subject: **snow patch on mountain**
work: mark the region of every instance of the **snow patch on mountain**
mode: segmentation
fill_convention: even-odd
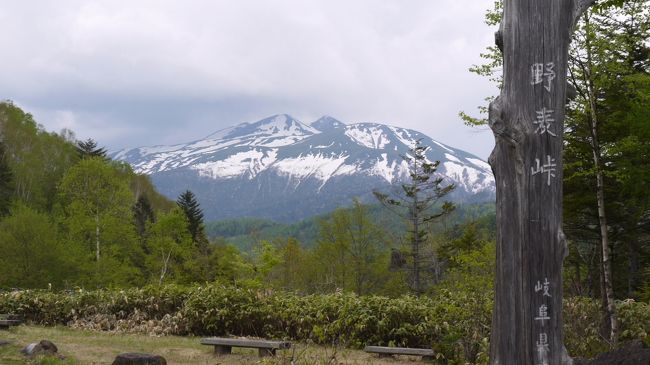
[[[384,149],[389,142],[388,136],[384,132],[382,129],[372,126],[368,127],[360,124],[346,127],[345,134],[355,142],[360,145],[368,148],[377,149]]]
[[[188,156],[199,155],[203,155],[215,152],[231,146],[239,145],[243,142],[237,138],[233,140],[227,140],[223,141],[217,140],[210,140],[205,143],[199,143],[191,144],[186,147],[189,151],[185,154]]]
[[[403,160],[399,162],[395,160],[389,163],[387,153],[382,153],[380,158],[378,158],[376,162],[370,170],[370,174],[380,176],[386,180],[387,182],[391,184],[408,176],[408,163]]]
[[[134,165],[134,171],[141,173],[149,173],[154,171],[157,172],[162,171],[166,168],[169,163],[173,161],[173,158],[176,154],[172,152],[164,152],[162,153],[153,153],[154,157],[149,160],[143,160],[138,163]],[[143,156],[147,156],[145,153]]]
[[[488,174],[484,171],[480,171],[472,167],[451,161],[447,161],[442,164],[445,170],[444,173],[447,177],[454,181],[457,185],[472,193],[477,193],[494,184],[494,179],[492,175]]]
[[[439,142],[434,140],[433,142],[444,149],[452,153],[454,153],[456,152],[443,144]]]
[[[249,135],[247,136],[272,135],[276,137],[288,136],[311,135],[321,133],[316,129],[302,123],[290,116],[285,114],[281,114],[253,123],[243,123],[221,138],[229,138]]]
[[[490,165],[475,156],[440,143],[417,131],[375,123],[344,124],[331,117],[324,117],[308,126],[286,114],[280,114],[252,123],[244,123],[218,131],[201,140],[170,146],[157,146],[118,151],[112,158],[129,162],[136,172],[149,174],[164,194],[173,198],[186,189],[191,189],[211,207],[215,201],[223,202],[236,213],[223,213],[223,209],[212,209],[212,218],[223,215],[246,214],[257,217],[258,211],[245,208],[251,204],[275,212],[279,210],[288,211],[301,204],[314,204],[314,214],[325,208],[349,203],[352,197],[365,195],[366,201],[372,200],[372,189],[387,189],[389,185],[402,184],[409,180],[409,164],[401,156],[410,157],[409,149],[414,147],[417,139],[430,148],[425,152],[429,162],[440,161],[437,174],[458,187],[451,193],[459,199],[492,199],[496,188]]]
[[[480,167],[488,171],[492,171],[491,166],[486,162],[482,160],[474,158],[468,158],[466,159],[475,165]]]
[[[334,144],[334,142],[329,143],[331,144],[325,145],[321,145],[313,146],[313,148],[310,144],[310,148],[319,149],[323,149],[332,147]]]
[[[393,133],[401,143],[409,148],[414,146],[416,140],[409,131],[409,130],[403,128],[399,128],[392,126],[388,126],[388,127]]]
[[[215,179],[221,178],[226,179],[241,176],[247,174],[248,179],[253,179],[260,172],[264,170],[270,165],[277,160],[277,150],[264,151],[253,149],[254,150],[236,153],[223,160],[198,163],[189,167],[198,172],[200,176],[209,177]]]
[[[348,156],[342,155],[328,157],[320,153],[316,154],[302,154],[295,158],[287,158],[277,161],[273,167],[282,174],[288,175],[293,178],[303,179],[309,177],[314,177],[325,182],[336,173],[339,168],[343,166]]]
[[[451,161],[459,163],[462,163],[458,158],[448,153],[445,153],[445,158],[446,158]]]

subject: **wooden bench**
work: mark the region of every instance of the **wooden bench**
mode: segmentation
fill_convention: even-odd
[[[4,319],[0,319],[0,329],[5,329],[5,330],[12,326],[17,326],[21,324],[23,322],[19,320],[12,320]]]
[[[204,338],[200,341],[202,345],[210,345],[214,346],[214,355],[222,355],[231,354],[232,350],[232,347],[251,348],[257,348],[259,356],[275,356],[277,350],[288,349],[292,346],[290,342],[278,341],[256,340],[212,337],[210,338]]]
[[[391,357],[394,355],[400,355],[421,356],[422,360],[429,361],[434,361],[434,353],[432,349],[416,348],[385,347],[377,346],[366,346],[364,349],[365,352],[371,353],[375,353],[379,354],[379,357]]]

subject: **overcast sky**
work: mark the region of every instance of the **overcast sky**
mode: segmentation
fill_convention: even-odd
[[[473,64],[480,63],[479,53],[492,43],[494,30],[482,23],[484,13],[493,0],[330,0],[116,1],[0,1],[0,31],[3,49],[0,59],[0,99],[10,99],[30,113],[48,130],[72,129],[80,140],[91,137],[111,150],[127,147],[180,143],[198,139],[224,127],[285,112],[308,124],[325,113],[345,122],[377,122],[419,130],[444,143],[487,158],[493,146],[492,132],[465,127],[457,115],[460,109],[474,114],[484,97],[498,93],[495,86],[466,70]]]

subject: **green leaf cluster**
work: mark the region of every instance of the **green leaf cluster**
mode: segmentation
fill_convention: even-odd
[[[94,140],[77,141],[71,131],[64,130],[57,134],[45,131],[31,116],[9,101],[0,102],[0,235],[0,288],[94,288],[140,286],[148,283],[212,281],[223,275],[232,279],[241,276],[235,264],[240,254],[222,245],[209,245],[202,231],[202,222],[195,220],[200,209],[194,199],[189,205],[173,209],[176,205],[157,192],[148,177],[134,173],[128,164],[110,160]]]
[[[183,335],[191,334],[201,336],[249,336],[314,342],[360,348],[366,345],[383,345],[433,348],[441,360],[451,364],[486,364],[489,342],[492,301],[492,291],[488,288],[437,288],[435,295],[417,297],[408,295],[392,298],[372,295],[360,296],[350,293],[317,294],[304,296],[288,292],[214,283],[208,285],[187,287],[174,285],[152,286],[122,290],[78,290],[65,292],[37,291],[20,291],[0,293],[0,312],[14,313],[33,323],[48,325],[63,324],[78,326],[82,323],[96,325],[91,328],[115,331],[135,331],[148,332],[152,326],[160,328],[160,333]],[[564,303],[565,332],[567,349],[572,356],[591,357],[609,346],[598,333],[601,322],[598,301],[583,297],[568,297]],[[621,321],[621,341],[640,339],[647,342],[650,329],[650,304],[629,300],[616,303]]]

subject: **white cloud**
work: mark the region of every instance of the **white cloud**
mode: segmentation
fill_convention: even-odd
[[[10,36],[4,46],[7,51],[0,60],[0,97],[13,99],[43,112],[33,112],[40,122],[52,129],[62,124],[58,111],[87,116],[74,122],[75,129],[91,131],[109,147],[152,143],[169,143],[171,137],[191,139],[205,135],[228,124],[282,112],[313,118],[327,113],[347,121],[377,121],[417,129],[447,143],[487,157],[492,139],[489,133],[478,135],[463,126],[456,116],[459,110],[473,111],[486,95],[497,92],[488,82],[466,72],[469,65],[480,62],[479,54],[491,40],[493,31],[482,24],[483,13],[492,2],[471,0],[355,1],[314,0],[238,1],[131,1],[102,0],[93,2],[69,1],[13,2],[0,8],[0,33]],[[149,135],[138,136],[139,131],[148,131]],[[122,131],[136,134],[119,136]]]

